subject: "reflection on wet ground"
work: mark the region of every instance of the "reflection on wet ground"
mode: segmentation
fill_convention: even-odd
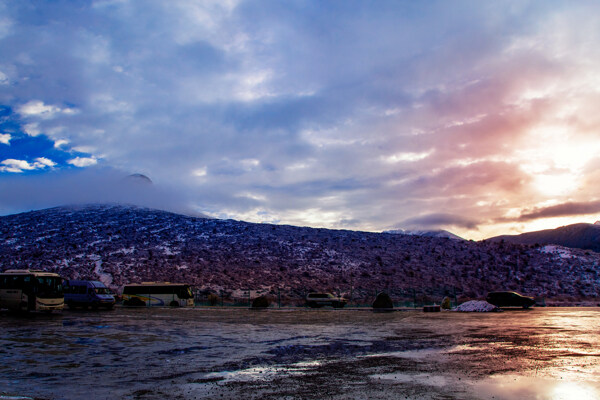
[[[427,313],[408,311],[381,314],[360,310],[282,310],[256,311],[236,309],[118,309],[106,312],[65,312],[55,315],[17,316],[5,313],[0,315],[0,399],[16,396],[27,396],[40,399],[115,398],[146,399],[174,398],[181,399],[207,398],[314,399],[328,398],[421,399],[600,399],[600,309],[547,308],[490,313]]]

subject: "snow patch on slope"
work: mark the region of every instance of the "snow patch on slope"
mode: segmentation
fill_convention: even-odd
[[[541,248],[540,247],[540,252],[545,253],[553,254],[556,255],[561,258],[566,259],[572,258],[574,256],[570,249],[564,247],[553,245],[547,245]]]

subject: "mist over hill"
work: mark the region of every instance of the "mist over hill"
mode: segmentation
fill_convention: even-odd
[[[57,272],[66,278],[99,279],[116,289],[129,282],[156,281],[186,282],[208,290],[228,290],[263,289],[274,292],[278,289],[301,293],[311,289],[347,292],[352,289],[384,290],[388,288],[420,288],[453,287],[465,297],[480,297],[492,290],[515,290],[532,295],[560,299],[593,299],[600,296],[600,254],[582,250],[514,244],[500,241],[477,242],[435,237],[322,229],[191,217],[152,209],[114,205],[91,205],[75,207],[60,207],[0,217],[0,269],[31,268]]]

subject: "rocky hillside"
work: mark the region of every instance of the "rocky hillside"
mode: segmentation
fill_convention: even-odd
[[[30,268],[54,271],[67,278],[100,279],[117,289],[128,282],[157,281],[188,282],[198,287],[213,290],[264,289],[273,293],[277,290],[302,293],[309,289],[347,292],[351,290],[454,288],[465,297],[480,297],[490,290],[517,290],[531,295],[560,299],[593,299],[600,296],[600,254],[561,248],[511,244],[506,242],[478,242],[409,235],[333,230],[190,217],[156,210],[112,205],[94,205],[82,207],[62,207],[0,217],[0,270],[16,268]]]
[[[600,224],[578,223],[557,228],[525,233],[518,235],[504,235],[488,239],[490,241],[496,242],[504,240],[505,242],[532,245],[536,244],[541,245],[553,244],[571,248],[575,248],[600,252]]]

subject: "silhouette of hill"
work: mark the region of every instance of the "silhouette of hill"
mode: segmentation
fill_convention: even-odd
[[[493,242],[504,240],[505,242],[530,245],[536,244],[543,245],[551,244],[558,245],[570,248],[575,248],[600,252],[600,225],[596,224],[583,223],[579,223],[552,229],[530,232],[517,235],[503,235],[491,238],[486,240]]]

